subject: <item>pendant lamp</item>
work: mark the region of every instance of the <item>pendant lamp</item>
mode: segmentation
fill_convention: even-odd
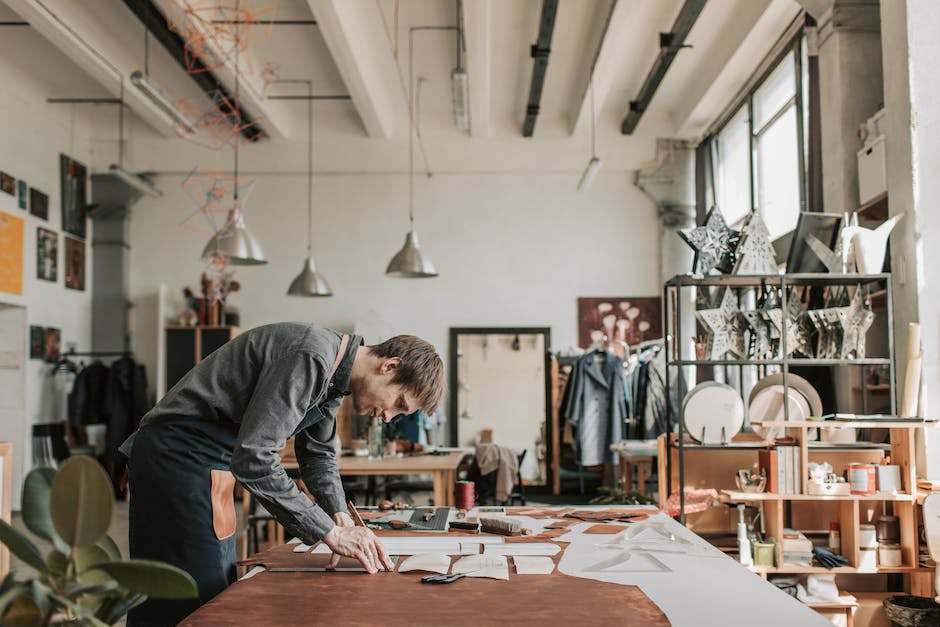
[[[266,264],[267,260],[259,243],[246,226],[239,199],[238,165],[239,161],[239,139],[237,133],[234,140],[234,166],[233,207],[229,210],[226,222],[210,239],[203,251],[202,258],[208,259],[214,256],[222,257],[230,265],[257,265]],[[240,82],[239,63],[239,48],[236,44],[235,53],[235,81],[234,106],[238,107]],[[239,23],[235,23],[235,40],[239,40]],[[236,1],[236,15],[240,15],[240,2]],[[233,117],[240,114],[236,111],[232,111]]]
[[[412,29],[409,33],[409,227],[403,247],[394,256],[389,263],[386,270],[386,276],[400,278],[430,278],[439,275],[433,263],[421,250],[417,234],[414,228],[414,135],[415,131],[414,106],[413,55],[413,38],[414,32]]]
[[[307,256],[300,274],[290,284],[287,294],[291,296],[322,297],[332,296],[332,291],[326,279],[317,271],[312,254],[312,216],[313,212],[312,191],[313,171],[312,167],[313,137],[313,123],[312,108],[313,104],[312,81],[307,81],[308,89],[308,161],[307,184],[308,208]]]
[[[579,192],[586,191],[590,186],[601,166],[601,160],[596,154],[596,114],[594,102],[594,94],[593,77],[590,84],[591,106],[591,147],[592,155],[582,174],[577,186]]]

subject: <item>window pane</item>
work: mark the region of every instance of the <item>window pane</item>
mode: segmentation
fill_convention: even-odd
[[[770,233],[771,239],[775,239],[795,229],[800,209],[800,185],[797,132],[796,105],[792,104],[785,113],[756,140],[756,174],[757,204]]]
[[[728,224],[733,224],[746,216],[750,209],[750,166],[749,157],[750,151],[748,118],[746,108],[742,108],[729,122],[715,140],[717,144],[716,175],[716,201]]]
[[[756,132],[768,122],[785,104],[791,98],[795,96],[796,90],[795,62],[793,54],[788,54],[755,93],[753,99],[754,121],[754,131]]]

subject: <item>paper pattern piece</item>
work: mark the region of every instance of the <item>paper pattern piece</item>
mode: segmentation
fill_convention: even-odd
[[[609,524],[596,524],[583,531],[584,534],[605,535],[613,535],[625,530],[625,525]]]
[[[483,554],[463,557],[453,564],[452,573],[462,573],[469,577],[481,577],[505,580],[509,579],[507,558],[502,555],[492,555]]]
[[[398,572],[404,572],[419,571],[442,574],[447,574],[450,568],[451,560],[448,555],[441,553],[425,553],[410,556],[403,560],[398,569]]]
[[[550,574],[555,570],[555,565],[554,561],[547,557],[518,556],[514,556],[513,560],[516,570],[516,574],[523,575],[537,575],[541,574],[546,575]]]
[[[408,536],[399,536],[395,537],[383,536],[379,538],[389,555],[414,555],[424,553],[438,552],[452,555],[461,554],[461,541],[455,537],[430,536],[426,537]]]
[[[312,548],[311,546],[306,544],[300,543],[292,549],[294,553],[304,553],[308,551]],[[326,546],[324,543],[319,546]]]
[[[550,543],[513,543],[511,544],[494,544],[486,545],[484,551],[484,555],[511,555],[534,556],[550,556],[555,555],[560,551],[560,547],[556,544]]]

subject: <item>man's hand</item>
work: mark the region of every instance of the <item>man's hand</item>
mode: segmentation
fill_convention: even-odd
[[[339,556],[353,557],[359,561],[371,575],[381,569],[392,571],[394,567],[384,547],[372,531],[367,528],[354,526],[351,518],[346,513],[337,513],[334,518],[338,524],[322,539],[333,552],[329,567],[334,568],[339,560]]]

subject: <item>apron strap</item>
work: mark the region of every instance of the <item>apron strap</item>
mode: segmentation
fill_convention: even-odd
[[[333,377],[345,354],[349,342],[350,336],[344,333],[341,340],[337,355],[330,370],[330,378]]]

